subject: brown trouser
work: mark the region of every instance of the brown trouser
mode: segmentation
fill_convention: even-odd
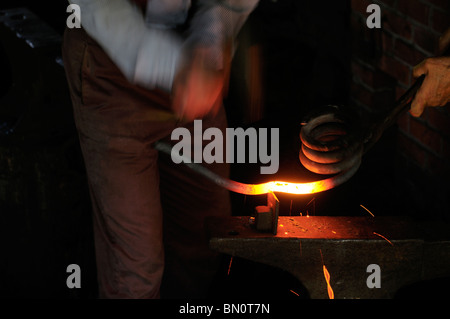
[[[64,36],[63,57],[74,110],[74,115],[87,172],[93,207],[94,234],[100,298],[184,298],[201,298],[205,296],[218,262],[218,256],[209,250],[204,228],[204,220],[206,216],[230,215],[229,192],[198,175],[182,164],[175,165],[169,156],[162,155],[158,159],[158,152],[151,146],[155,141],[169,137],[173,129],[180,126],[193,130],[193,123],[180,123],[169,109],[170,101],[168,94],[158,90],[148,90],[129,83],[99,45],[81,29],[67,29]],[[217,114],[203,118],[203,128],[214,127],[225,129],[226,123],[225,113],[222,106]],[[227,176],[229,167],[225,164],[205,165],[220,175]]]

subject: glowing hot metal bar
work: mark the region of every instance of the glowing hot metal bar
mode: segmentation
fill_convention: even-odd
[[[176,156],[186,165],[198,173],[206,177],[222,187],[234,192],[247,195],[257,195],[266,194],[272,192],[277,192],[293,194],[313,194],[331,189],[345,182],[356,173],[360,165],[360,161],[348,170],[326,179],[313,182],[299,183],[279,181],[274,181],[258,184],[246,184],[227,179],[212,172],[203,166],[191,162],[191,160],[178,154],[171,154],[171,145],[159,141],[155,143],[155,149],[156,149],[172,156]]]

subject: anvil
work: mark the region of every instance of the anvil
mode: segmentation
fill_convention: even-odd
[[[302,282],[312,299],[323,299],[329,297],[323,269],[324,264],[331,275],[330,283],[336,299],[382,299],[393,298],[398,289],[410,284],[432,279],[450,277],[450,225],[445,223],[415,220],[405,217],[359,217],[279,216],[277,234],[260,232],[256,230],[249,216],[223,218],[211,218],[207,220],[210,248],[219,252],[276,267],[289,272]],[[370,284],[372,275],[380,275],[378,288]],[[372,265],[379,265],[379,274],[371,274],[374,269]]]

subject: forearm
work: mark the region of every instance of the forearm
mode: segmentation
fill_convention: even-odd
[[[209,49],[209,61],[206,62],[216,69],[221,69],[225,66],[223,64],[224,58],[223,53],[226,46],[230,44],[233,45],[233,40],[237,35],[250,14],[258,4],[259,0],[235,1],[237,0],[201,0],[198,12],[194,16],[190,28],[190,32],[187,41],[187,45],[198,46]]]

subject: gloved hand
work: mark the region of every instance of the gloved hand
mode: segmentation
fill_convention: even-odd
[[[426,76],[411,105],[410,114],[418,118],[423,112],[426,107],[430,107],[443,106],[450,102],[450,57],[446,56],[442,56],[440,57],[428,58],[423,61],[413,69],[413,76],[417,78],[424,74],[427,75]],[[450,27],[440,38],[439,47],[442,54],[450,45]]]

